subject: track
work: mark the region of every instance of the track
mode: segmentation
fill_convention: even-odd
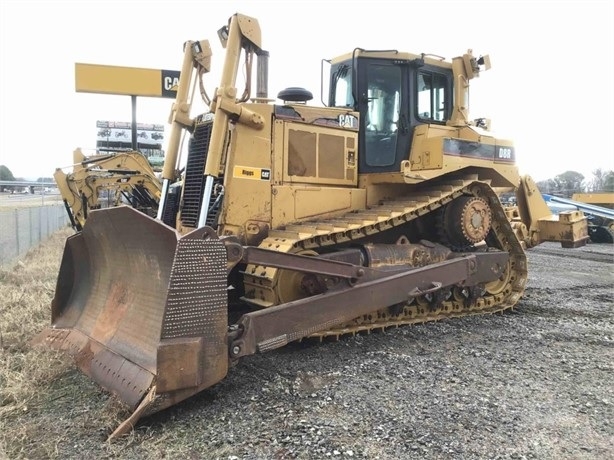
[[[381,305],[376,312],[356,319],[337,328],[315,333],[314,337],[338,336],[414,323],[421,323],[455,317],[498,312],[511,308],[518,302],[524,291],[527,278],[527,265],[524,250],[516,237],[497,196],[487,182],[481,181],[474,175],[455,180],[442,181],[426,190],[420,190],[393,201],[385,201],[378,206],[363,211],[349,213],[340,218],[289,226],[282,230],[272,231],[259,247],[286,252],[316,255],[319,250],[354,242],[366,243],[372,240],[375,235],[394,228],[401,229],[409,223],[438,210],[445,205],[464,196],[480,197],[486,200],[492,211],[492,226],[488,239],[489,245],[510,253],[510,260],[506,271],[500,279],[488,284],[485,291],[469,302],[464,294],[455,290],[437,292],[430,298],[418,298],[400,306]],[[288,300],[283,298],[284,290],[279,286],[291,281],[284,272],[273,267],[247,266],[245,278],[246,290],[254,293],[252,298],[244,300],[260,307],[274,306]]]

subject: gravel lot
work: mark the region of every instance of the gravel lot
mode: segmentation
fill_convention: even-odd
[[[40,426],[23,443],[23,458],[201,458],[240,459],[327,458],[412,459],[476,458],[599,459],[614,458],[614,250],[613,246],[592,244],[580,249],[564,250],[552,242],[529,251],[529,283],[524,297],[513,312],[445,321],[346,338],[338,342],[294,344],[272,352],[242,359],[223,382],[183,403],[141,421],[133,433],[110,444],[104,440],[114,427],[107,416],[119,414],[111,399],[77,371],[70,370],[45,388],[45,402],[24,412],[22,422]]]

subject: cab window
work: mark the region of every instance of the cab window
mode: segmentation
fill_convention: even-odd
[[[394,164],[396,158],[398,125],[400,109],[401,91],[401,68],[393,65],[370,64],[367,70],[367,79],[368,83],[367,92],[366,133],[366,165],[371,166],[389,166]]]
[[[346,107],[350,108],[354,107],[354,99],[352,95],[352,74],[350,66],[344,63],[343,64],[339,64],[333,67],[331,74],[331,91],[329,105],[333,107]]]
[[[448,118],[446,107],[448,98],[447,91],[447,79],[444,75],[434,72],[420,71],[417,75],[417,114],[419,119],[426,121],[445,122]]]

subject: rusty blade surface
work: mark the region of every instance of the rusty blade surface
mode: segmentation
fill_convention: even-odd
[[[36,341],[44,341],[50,346],[65,350],[74,355],[79,368],[103,387],[117,394],[122,400],[134,408],[147,392],[156,375],[158,346],[160,341],[168,290],[178,237],[174,230],[128,207],[118,207],[92,212],[82,232],[69,238],[66,244],[52,307],[52,326],[41,333]]]

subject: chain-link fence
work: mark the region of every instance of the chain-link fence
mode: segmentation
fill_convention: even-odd
[[[0,211],[0,267],[5,268],[15,262],[17,258],[23,255],[31,248],[37,245],[58,229],[69,225],[68,215],[63,205],[44,205],[46,206],[24,207]]]

